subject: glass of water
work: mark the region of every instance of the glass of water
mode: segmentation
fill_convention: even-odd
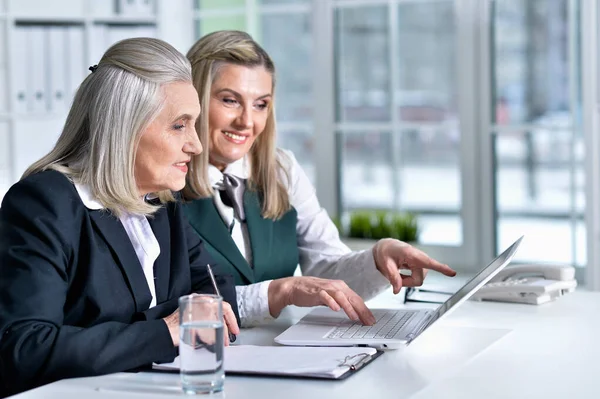
[[[180,329],[180,342],[179,349],[181,382],[184,392],[189,394],[210,393],[218,392],[223,390],[225,376],[223,360],[224,348],[224,330],[222,300],[221,296],[206,294],[193,294],[180,297],[179,301]]]

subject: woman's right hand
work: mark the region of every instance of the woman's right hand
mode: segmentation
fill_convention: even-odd
[[[304,307],[324,305],[335,311],[342,309],[351,320],[359,320],[365,325],[373,325],[376,320],[372,313],[366,306],[362,298],[352,290],[348,286],[343,280],[332,280],[306,276],[296,276],[274,280],[269,285],[268,291],[269,309],[272,316],[277,318],[284,306],[293,305]]]
[[[179,307],[170,315],[162,319],[166,324],[172,339],[174,346],[179,346],[180,335],[179,330]]]
[[[236,335],[240,334],[240,330],[237,324],[237,320],[232,308],[229,303],[223,301],[224,346],[230,346],[229,335],[229,331]],[[170,315],[162,319],[167,325],[174,346],[179,346],[180,342],[179,313],[179,308]],[[203,341],[208,342],[213,338],[202,339]]]

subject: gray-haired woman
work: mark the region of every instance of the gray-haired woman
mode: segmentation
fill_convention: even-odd
[[[61,136],[52,151],[30,167],[4,197],[0,213],[0,396],[12,394],[63,378],[95,375],[139,368],[155,362],[170,361],[176,356],[179,341],[177,299],[192,292],[214,292],[205,267],[211,260],[198,237],[189,226],[173,193],[184,188],[188,163],[203,151],[194,128],[200,109],[197,93],[192,85],[190,64],[185,57],[168,44],[156,39],[138,38],[121,41],[109,49],[78,89]],[[235,289],[231,280],[216,269],[220,292],[232,306],[225,306],[225,321],[232,333],[238,333]]]

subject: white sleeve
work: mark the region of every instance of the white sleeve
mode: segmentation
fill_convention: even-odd
[[[291,152],[281,150],[281,154],[285,157],[282,161],[289,173],[288,191],[291,204],[297,212],[297,241],[300,259],[300,267],[303,275],[343,280],[366,301],[385,290],[389,285],[388,280],[377,270],[371,249],[354,253],[340,240],[337,228],[328,215],[325,209],[320,206],[315,190],[307,176]]]
[[[269,311],[268,296],[268,290],[271,280],[261,282],[244,286],[236,286],[237,302],[241,325],[240,327],[250,327],[274,320]]]

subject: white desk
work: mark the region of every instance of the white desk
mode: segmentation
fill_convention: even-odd
[[[552,303],[540,306],[509,304],[467,302],[447,318],[431,328],[406,349],[389,351],[369,365],[344,381],[329,381],[227,376],[224,392],[212,397],[241,398],[280,398],[292,399],[343,398],[461,398],[600,398],[600,308],[600,294],[581,291],[566,296]],[[183,395],[178,386],[179,376],[175,374],[143,373],[119,373],[106,376],[61,381],[15,396],[20,399],[121,398],[170,398]],[[292,308],[286,311],[281,319],[269,326],[243,331],[239,343],[271,345],[273,338],[294,320],[305,313],[303,309]],[[386,298],[376,300],[376,304],[395,302]]]

